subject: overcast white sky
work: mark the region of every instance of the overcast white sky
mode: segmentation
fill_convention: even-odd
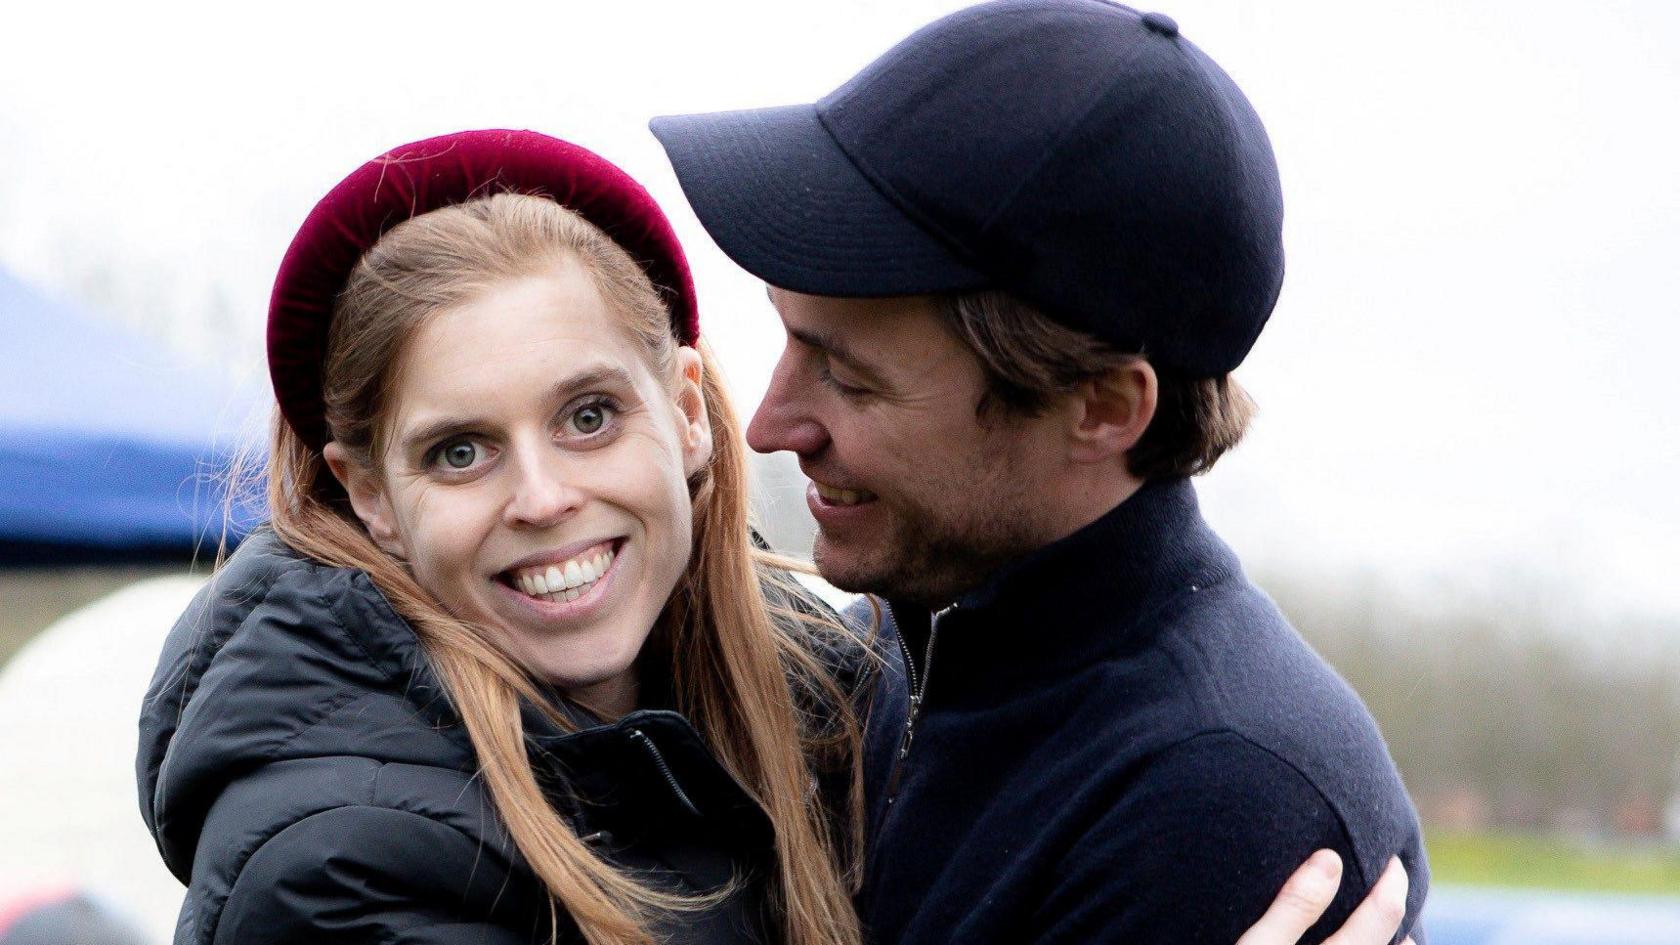
[[[1162,7],[1246,89],[1271,131],[1286,185],[1289,273],[1280,307],[1240,376],[1264,409],[1250,440],[1204,482],[1209,517],[1259,569],[1368,570],[1433,586],[1521,584],[1594,608],[1680,614],[1680,252],[1680,5],[1660,0],[1381,3],[1181,0]],[[403,141],[468,127],[528,127],[576,140],[628,168],[664,201],[695,260],[706,332],[722,350],[744,405],[756,404],[781,341],[759,285],[730,265],[694,221],[645,122],[651,114],[804,102],[823,94],[919,24],[964,4],[942,0],[466,3],[106,4],[66,1],[8,5],[0,17],[0,263],[52,293],[109,304],[111,314],[235,375],[258,376],[268,283],[294,228],[320,194],[361,161]]]

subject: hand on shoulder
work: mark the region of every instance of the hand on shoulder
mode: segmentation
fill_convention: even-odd
[[[1342,869],[1341,859],[1335,852],[1327,849],[1315,852],[1289,879],[1265,915],[1239,939],[1236,945],[1294,945],[1302,941],[1333,901],[1340,884]],[[1397,857],[1391,863],[1366,898],[1341,928],[1324,941],[1324,945],[1386,945],[1393,940],[1405,916],[1408,877]],[[1401,945],[1414,945],[1408,936]]]

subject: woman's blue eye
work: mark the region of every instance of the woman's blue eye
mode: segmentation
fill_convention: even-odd
[[[602,403],[593,403],[584,405],[572,413],[571,422],[574,429],[581,434],[588,435],[596,433],[605,425],[610,407]]]
[[[471,442],[463,441],[446,446],[441,453],[441,457],[446,465],[455,469],[464,469],[470,467],[477,458],[477,447]]]

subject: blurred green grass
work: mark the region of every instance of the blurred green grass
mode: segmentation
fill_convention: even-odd
[[[1516,887],[1587,891],[1680,895],[1680,846],[1670,844],[1599,841],[1548,836],[1505,833],[1429,833],[1426,838],[1433,884]]]

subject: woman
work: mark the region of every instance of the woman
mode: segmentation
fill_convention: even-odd
[[[861,834],[860,728],[853,702],[871,673],[869,650],[806,602],[772,557],[754,550],[746,522],[744,453],[739,428],[698,330],[690,276],[667,221],[639,185],[592,153],[534,133],[491,131],[448,135],[399,148],[356,171],[316,206],[283,261],[270,310],[270,365],[279,407],[268,471],[272,529],[247,540],[172,632],[143,710],[140,767],[142,808],[167,863],[189,887],[176,942],[771,942],[840,945],[862,939],[849,900]]]
[[[664,914],[694,931],[691,941],[782,940],[826,945],[857,940],[845,881],[843,814],[859,792],[848,759],[858,728],[833,674],[862,668],[855,645],[833,666],[842,636],[794,614],[783,582],[750,551],[740,433],[698,340],[686,265],[662,215],[636,183],[589,152],[538,135],[481,131],[419,142],[363,167],[322,200],[287,254],[271,306],[271,367],[281,411],[268,468],[273,534],[256,536],[206,590],[170,639],[143,719],[143,804],[167,861],[191,887],[179,941],[534,941],[576,929],[589,942],[649,942]],[[814,778],[831,789],[813,803]]]

